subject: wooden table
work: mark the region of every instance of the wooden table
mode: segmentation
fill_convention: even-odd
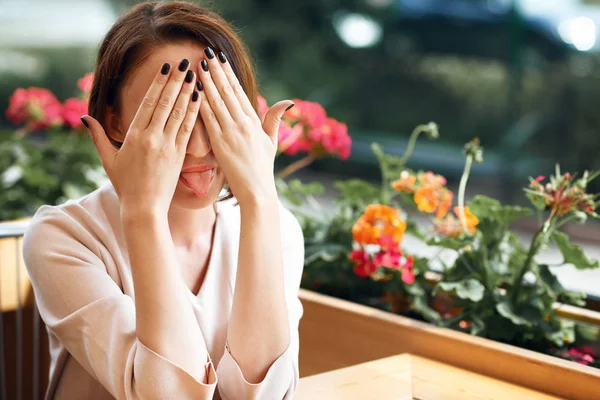
[[[549,400],[558,398],[479,374],[410,354],[402,354],[312,376],[301,379],[296,399],[301,400],[354,400],[384,400],[388,399],[401,400],[417,399],[422,400],[495,400],[506,399]]]

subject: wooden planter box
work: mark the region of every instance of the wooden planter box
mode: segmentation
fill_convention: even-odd
[[[304,377],[403,353],[408,353],[444,363],[528,388],[563,398],[587,400],[600,398],[600,370],[546,355],[443,328],[372,308],[301,289],[300,295],[304,308],[304,315],[300,324],[300,372]]]

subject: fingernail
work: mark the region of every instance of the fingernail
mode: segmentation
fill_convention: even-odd
[[[85,119],[82,117],[81,116],[81,120],[83,124],[86,128],[89,128],[89,126]]]
[[[198,91],[202,91],[203,90],[203,86],[201,82],[202,81],[197,81],[196,85],[198,89]]]
[[[178,69],[183,72],[184,71],[188,68],[189,64],[189,60],[185,59],[183,59],[180,63]]]
[[[208,72],[208,64],[206,60],[202,60],[201,62],[201,66],[204,71]]]
[[[161,74],[163,75],[167,75],[170,70],[170,64],[168,63],[164,63],[161,69]]]
[[[207,47],[205,50],[205,52],[206,56],[210,59],[213,59],[215,55],[214,52],[211,47]]]
[[[227,59],[224,53],[223,52],[219,52],[218,55],[219,60],[223,63],[226,63]]]
[[[287,112],[288,110],[292,109],[295,105],[295,103],[292,103],[291,105],[287,107],[285,111]]]
[[[187,83],[191,83],[193,79],[194,75],[194,72],[192,70],[188,70],[185,77],[185,82]]]
[[[199,93],[198,91],[194,91],[193,95],[192,96],[192,102],[196,102],[197,101],[199,97]]]

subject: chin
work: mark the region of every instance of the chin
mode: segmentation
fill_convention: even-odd
[[[224,186],[225,182],[224,176],[218,170],[208,188],[208,192],[203,196],[198,196],[190,189],[180,182],[178,182],[171,205],[179,208],[190,209],[201,209],[210,206],[216,202]]]

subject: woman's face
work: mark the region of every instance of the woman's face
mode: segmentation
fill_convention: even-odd
[[[121,90],[119,99],[120,107],[112,125],[111,136],[118,141],[122,141],[145,95],[157,72],[166,61],[175,69],[183,58],[187,58],[190,62],[190,67],[198,76],[198,67],[200,62],[204,57],[204,46],[191,42],[182,42],[177,44],[168,44],[151,51],[149,56],[131,75]],[[215,202],[225,183],[225,177],[218,167],[210,145],[202,119],[198,116],[187,147],[182,172],[192,167],[214,167],[214,176],[212,171],[198,172],[186,172],[180,175],[171,205],[173,207],[193,209],[203,208]],[[183,182],[192,182],[187,184]]]

